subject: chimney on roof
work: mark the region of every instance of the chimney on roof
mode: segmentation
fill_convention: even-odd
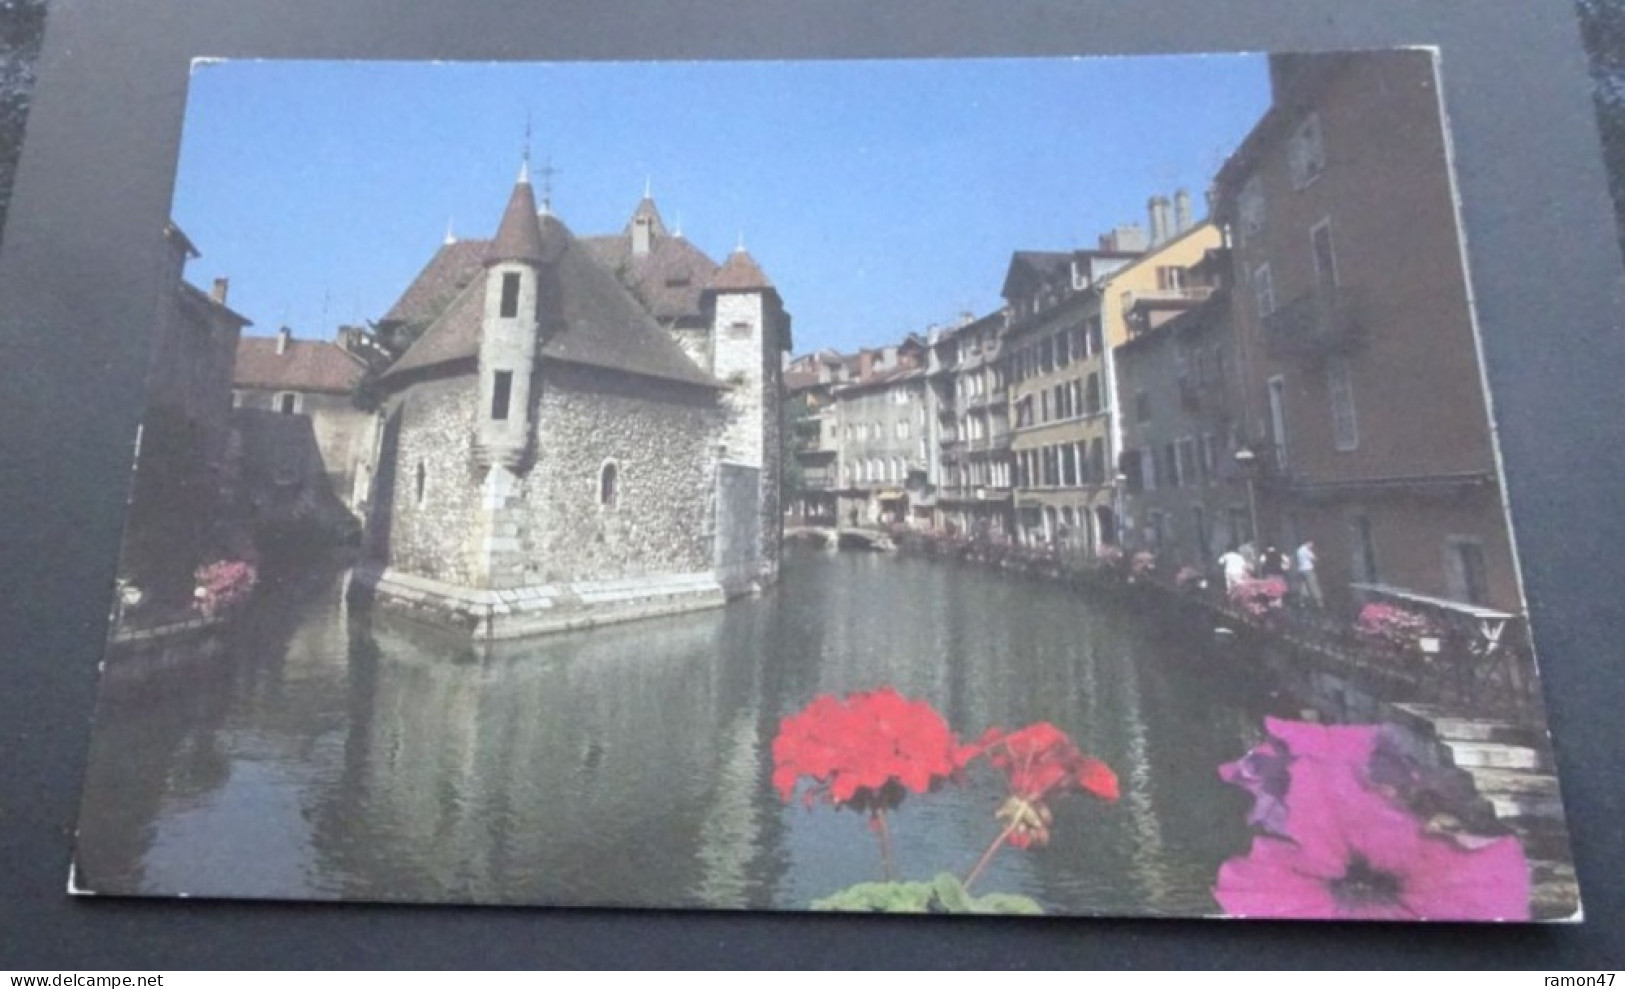
[[[1185,189],[1181,188],[1176,191],[1174,199],[1174,229],[1176,235],[1183,234],[1193,226],[1192,206],[1190,193]]]
[[[291,339],[291,329],[285,326],[279,329],[276,340],[276,355],[285,355],[287,347]]]
[[[212,300],[222,306],[226,304],[229,290],[229,279],[224,277],[218,277],[213,280],[211,296]]]
[[[1150,244],[1154,247],[1164,243],[1170,237],[1170,225],[1169,206],[1167,198],[1163,196],[1152,196],[1148,202],[1148,210],[1150,226]]]

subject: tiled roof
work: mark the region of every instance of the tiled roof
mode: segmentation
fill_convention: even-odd
[[[183,296],[210,313],[223,316],[242,327],[253,325],[251,320],[216,299],[208,293],[186,282],[182,282],[181,289]]]
[[[1024,289],[1023,282],[1047,283],[1060,272],[1070,266],[1072,259],[1071,252],[1031,251],[1022,250],[1013,253],[1000,294],[1007,299]]]
[[[782,376],[784,386],[787,391],[793,392],[818,386],[821,382],[819,373],[815,371],[785,371]]]
[[[743,291],[772,289],[772,284],[752,257],[741,247],[730,254],[721,269],[717,271],[708,287],[712,291]]]
[[[235,387],[338,393],[349,393],[365,372],[363,361],[331,342],[288,339],[284,353],[277,354],[277,337],[245,337],[238,342],[234,379]]]
[[[925,376],[925,369],[917,366],[902,366],[873,373],[866,377],[845,383],[838,391],[852,393],[889,385],[904,380],[919,378]]]
[[[1015,251],[1012,257],[1012,266],[1023,265],[1042,277],[1047,279],[1072,262],[1072,254],[1068,252],[1031,251]]]
[[[482,268],[475,271],[470,282],[423,332],[399,359],[395,361],[385,373],[384,378],[395,377],[405,372],[477,357],[485,297],[486,271]]]
[[[488,264],[510,262],[541,263],[543,256],[542,235],[533,191],[528,179],[522,175],[512,192],[495,237],[487,249],[484,261]]]
[[[658,233],[652,239],[650,253],[640,256],[633,255],[630,237],[625,235],[585,237],[580,241],[605,268],[615,273],[634,293],[657,319],[676,319],[699,316],[701,312],[700,295],[719,268],[714,262],[690,242],[681,236],[663,236]]]
[[[433,257],[383,318],[382,322],[419,323],[434,319],[481,270],[488,240],[461,240],[442,245]]]
[[[540,357],[717,388],[720,384],[692,361],[609,270],[554,216],[542,216],[540,224],[546,262],[542,267],[538,295],[538,317],[544,341]],[[482,270],[384,376],[395,379],[404,372],[477,357],[484,302],[485,274]]]

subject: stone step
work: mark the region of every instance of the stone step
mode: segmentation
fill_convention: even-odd
[[[1531,883],[1531,911],[1536,919],[1579,921],[1580,904],[1579,889],[1574,869],[1571,864],[1546,860],[1532,859],[1530,863]]]
[[[1463,717],[1458,711],[1425,704],[1401,703],[1392,706],[1409,727],[1431,735],[1441,741],[1456,741],[1520,745],[1535,748],[1543,748],[1544,734],[1537,728],[1492,719]]]
[[[1557,779],[1553,776],[1508,769],[1478,768],[1469,770],[1481,797],[1490,803],[1498,818],[1504,821],[1515,818],[1537,818],[1551,820],[1562,820],[1563,810]]]
[[[1548,754],[1527,746],[1500,743],[1459,740],[1445,740],[1440,742],[1450,753],[1455,766],[1466,769],[1489,768],[1543,772],[1550,772],[1554,766]]]

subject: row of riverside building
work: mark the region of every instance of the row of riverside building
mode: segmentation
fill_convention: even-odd
[[[997,311],[853,355],[821,351],[792,360],[785,375],[799,486],[789,512],[811,524],[891,525],[1091,556],[1107,547],[1156,553],[1159,567],[1210,569],[1225,550],[1246,543],[1290,549],[1312,540],[1329,605],[1383,597],[1475,616],[1522,612],[1467,287],[1434,64],[1426,51],[1271,56],[1271,106],[1212,180],[1206,219],[1196,219],[1186,193],[1150,200],[1149,228],[1117,227],[1090,250],[1012,252]]]

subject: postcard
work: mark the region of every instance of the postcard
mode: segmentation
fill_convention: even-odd
[[[672,908],[1444,921],[1579,920],[1580,906],[1483,373],[1435,51],[1409,49],[1298,54],[1066,59],[479,64],[199,61],[192,76],[150,368],[70,887],[99,895]]]

